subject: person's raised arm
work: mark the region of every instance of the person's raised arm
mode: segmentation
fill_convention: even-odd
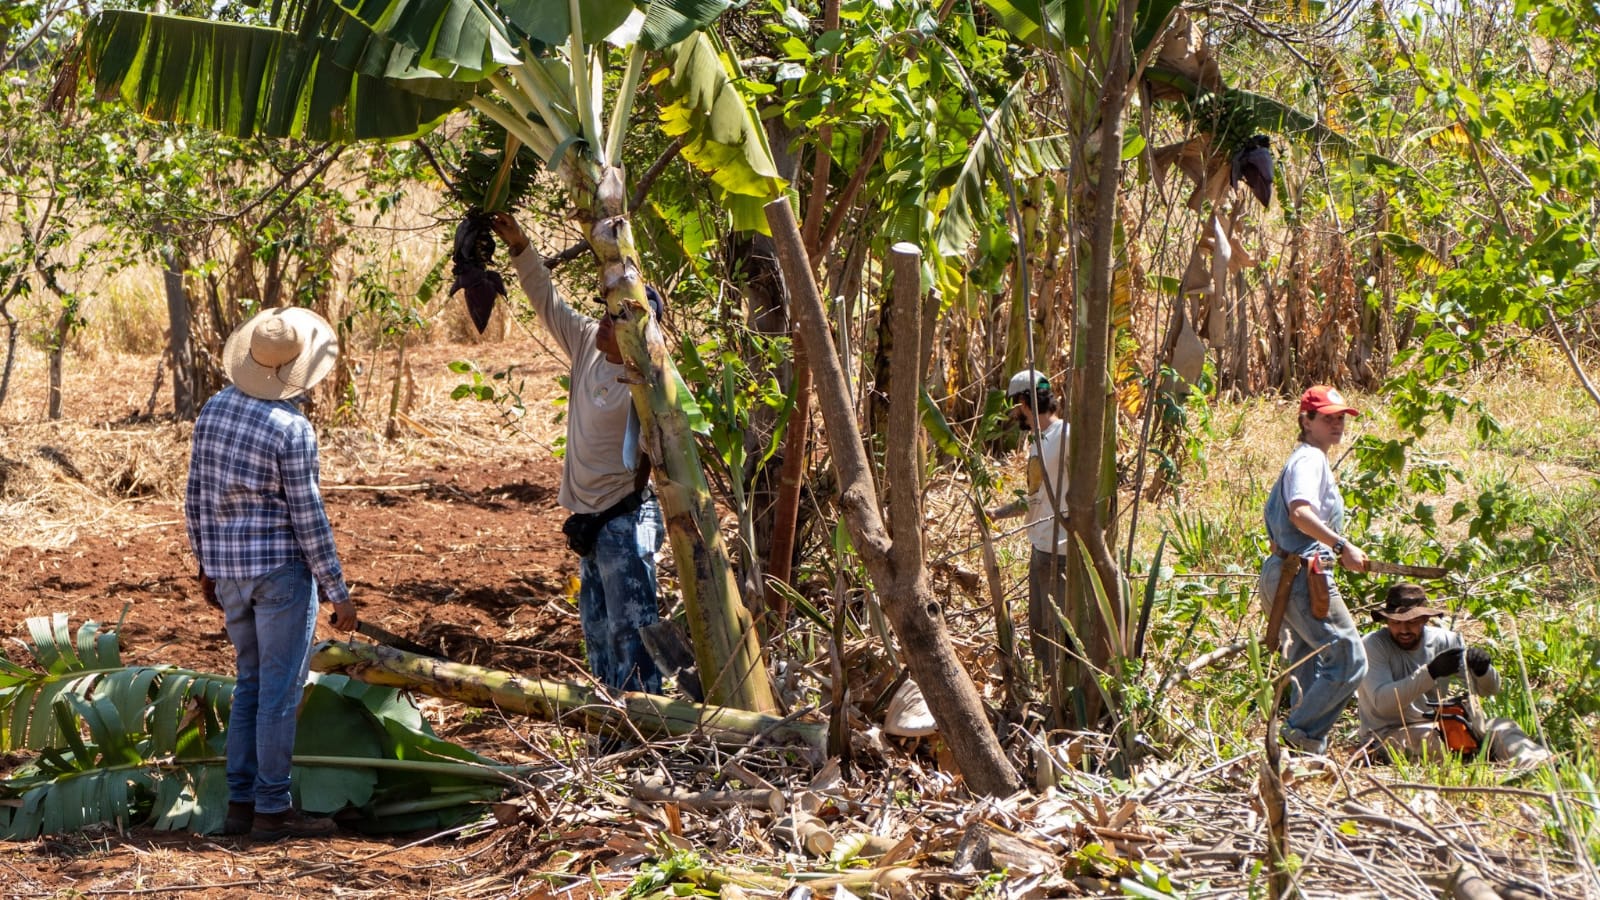
[[[592,319],[574,310],[564,301],[555,287],[542,257],[513,216],[504,211],[493,215],[492,227],[505,245],[515,267],[521,287],[534,309],[535,314],[568,356],[573,357],[583,338],[583,331],[593,323]]]

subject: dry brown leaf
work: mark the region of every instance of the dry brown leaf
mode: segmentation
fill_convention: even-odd
[[[1206,349],[1186,316],[1182,314],[1169,365],[1187,385],[1197,384],[1203,371]]]
[[[914,680],[907,678],[892,697],[885,715],[884,731],[889,734],[906,737],[923,737],[937,733],[937,725],[928,707],[925,696]]]
[[[1128,799],[1122,805],[1109,819],[1106,827],[1119,830],[1124,828],[1133,818],[1141,806],[1136,800]]]
[[[1190,258],[1180,285],[1180,295],[1198,294],[1206,295],[1211,293],[1214,284],[1211,274],[1210,259],[1211,255],[1210,238],[1202,236],[1195,244],[1191,251]]]

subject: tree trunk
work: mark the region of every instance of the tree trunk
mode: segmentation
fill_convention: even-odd
[[[816,723],[794,722],[761,713],[697,704],[640,692],[624,692],[612,700],[590,686],[532,679],[513,673],[415,655],[382,645],[328,641],[314,647],[310,664],[313,671],[343,674],[368,684],[397,687],[481,707],[492,707],[535,716],[554,722],[578,721],[585,730],[631,736],[637,733],[647,739],[703,734],[722,745],[743,746],[757,738],[800,743],[819,752],[823,747],[824,727]]]
[[[3,300],[0,300],[0,319],[4,320],[6,327],[6,349],[3,367],[0,367],[0,407],[3,407],[8,394],[15,361],[16,348],[18,339],[18,319],[9,311],[9,305],[21,291],[21,281],[17,280],[9,287]]]
[[[746,507],[740,517],[749,516],[750,546],[742,548],[741,587],[748,604],[764,604],[758,618],[764,637],[781,630],[782,616],[777,615],[780,596],[766,587],[766,555],[759,548],[773,548],[780,470],[787,471],[787,457],[780,456],[777,466],[759,464],[778,426],[777,413],[765,404],[753,404],[744,440],[745,470],[729,475],[746,479]],[[771,238],[751,232],[731,235],[726,245],[727,259],[738,261],[732,277],[745,301],[747,326],[753,334],[771,338],[790,333],[786,298]],[[770,375],[791,392],[795,376],[794,367],[787,363],[769,367],[766,354],[753,351],[751,343],[745,342],[744,362],[757,377]],[[805,427],[791,414],[788,427]],[[792,543],[785,559],[792,559]],[[793,533],[793,518],[791,514],[789,533]]]
[[[1080,297],[1082,332],[1076,339],[1067,496],[1070,526],[1077,540],[1069,555],[1069,605],[1085,626],[1077,629],[1088,665],[1079,666],[1077,682],[1081,703],[1080,724],[1091,727],[1099,725],[1102,711],[1098,673],[1109,673],[1127,624],[1126,599],[1121,592],[1121,572],[1108,544],[1108,532],[1114,525],[1116,429],[1111,372],[1111,343],[1116,231],[1124,112],[1135,0],[1120,0],[1108,39],[1104,79],[1096,114],[1100,139],[1093,183],[1085,191],[1089,215],[1077,217],[1090,224],[1087,294]],[[1097,577],[1106,602],[1102,607],[1091,585],[1076,574],[1085,569],[1079,548]]]
[[[191,421],[197,416],[194,363],[191,338],[191,308],[183,280],[183,274],[186,267],[186,255],[181,245],[177,244],[172,229],[168,227],[162,229],[168,243],[161,252],[169,326],[168,358],[171,362],[174,415],[181,421]]]
[[[62,307],[53,330],[47,358],[48,365],[47,418],[52,421],[58,420],[62,417],[63,368],[66,343],[75,322],[75,302],[57,292]]]
[[[777,707],[753,620],[744,605],[720,534],[715,506],[706,481],[688,419],[678,402],[676,372],[645,296],[642,268],[624,208],[625,192],[620,168],[591,173],[568,172],[577,189],[573,193],[590,201],[578,205],[578,217],[599,264],[601,296],[613,318],[641,428],[641,442],[656,472],[656,489],[680,577],[690,632],[708,701],[718,705],[765,712]],[[587,191],[582,190],[587,174],[594,176]]]
[[[889,507],[897,536],[892,542],[885,530],[862,438],[851,408],[847,384],[803,242],[785,196],[766,207],[799,326],[807,343],[840,492],[840,503],[848,530],[881,598],[916,682],[923,690],[936,723],[970,789],[978,794],[1005,795],[1020,789],[1023,783],[1001,748],[971,678],[959,661],[943,619],[941,605],[933,594],[921,553],[921,510],[914,473],[914,441],[903,441],[891,461],[899,485]],[[900,304],[910,335],[896,342],[906,354],[915,351],[922,343],[918,336],[920,305],[910,301]],[[905,389],[892,399],[894,422],[915,422],[917,393]],[[897,270],[912,273],[918,268],[913,247],[910,252],[897,252]],[[921,361],[913,359],[900,365],[913,384]],[[921,290],[914,275],[904,275],[897,282]]]

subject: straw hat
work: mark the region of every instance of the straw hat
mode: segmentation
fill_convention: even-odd
[[[308,309],[297,307],[266,309],[242,324],[227,340],[223,353],[224,367],[234,385],[248,395],[265,400],[286,399],[308,391],[331,372],[338,355],[338,344],[333,328],[323,317]]]

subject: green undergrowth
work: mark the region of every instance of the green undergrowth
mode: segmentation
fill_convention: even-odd
[[[233,691],[233,678],[167,666],[129,666],[121,661],[118,630],[90,621],[70,630],[65,612],[28,620],[30,661],[19,663],[0,655],[0,745],[12,762],[0,784],[0,839],[23,840],[104,825],[213,833],[221,828],[228,798],[225,771],[225,732]],[[314,813],[333,814],[347,827],[377,833],[443,828],[483,817],[487,803],[502,795],[517,772],[437,737],[410,698],[393,689],[368,685],[339,674],[313,677],[301,706],[294,754],[295,807]]]
[[[1600,525],[1600,411],[1573,383],[1572,373],[1531,343],[1522,358],[1469,387],[1465,400],[1480,401],[1499,427],[1486,433],[1466,414],[1449,421],[1429,420],[1422,434],[1400,428],[1381,395],[1355,397],[1363,411],[1334,455],[1349,512],[1345,531],[1374,559],[1447,566],[1448,578],[1424,583],[1435,603],[1451,610],[1449,625],[1489,651],[1504,677],[1502,694],[1485,700],[1487,714],[1510,717],[1557,753],[1557,765],[1521,775],[1516,784],[1554,798],[1518,811],[1504,801],[1475,799],[1514,819],[1533,817],[1556,845],[1600,856],[1594,788],[1600,774],[1595,748],[1600,728],[1600,575],[1595,564]],[[1175,493],[1141,515],[1129,580],[1140,584],[1161,540],[1166,539],[1146,644],[1145,670],[1173,672],[1213,651],[1248,640],[1250,645],[1172,685],[1146,710],[1146,739],[1166,757],[1199,761],[1225,759],[1260,746],[1278,665],[1259,645],[1264,619],[1254,577],[1266,548],[1261,516],[1266,494],[1294,443],[1295,406],[1288,400],[1216,402],[1188,422],[1199,436]],[[1506,771],[1480,762],[1451,761],[1396,770],[1407,780],[1455,787],[1500,783]],[[1377,626],[1370,613],[1397,578],[1339,572],[1338,583],[1363,633]],[[1353,703],[1334,731],[1335,756],[1352,749],[1357,725]]]

